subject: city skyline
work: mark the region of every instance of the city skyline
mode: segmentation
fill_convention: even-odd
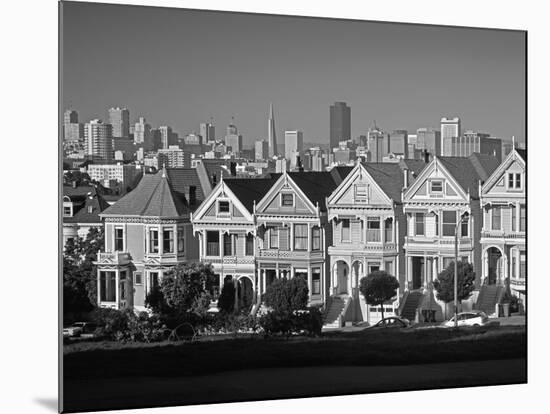
[[[409,25],[371,22],[172,9],[67,3],[64,8],[63,107],[78,110],[80,123],[97,118],[108,120],[108,109],[116,105],[130,109],[130,124],[143,115],[153,126],[168,125],[181,135],[199,130],[199,124],[214,119],[214,124],[223,129],[234,117],[246,147],[252,147],[255,140],[268,138],[265,109],[272,101],[277,113],[277,132],[280,136],[285,129],[301,129],[305,141],[324,144],[329,141],[329,121],[326,109],[336,101],[346,102],[353,111],[352,138],[365,134],[375,120],[384,130],[405,129],[411,132],[421,127],[438,127],[441,117],[456,115],[461,118],[464,128],[485,132],[509,142],[514,135],[518,142],[525,142],[525,95],[524,34],[520,32]],[[116,72],[101,64],[100,56],[116,58],[118,67]],[[138,25],[147,16],[147,25]],[[102,24],[93,18],[100,15]],[[193,36],[200,28],[201,36]],[[162,61],[168,64],[154,65]]]

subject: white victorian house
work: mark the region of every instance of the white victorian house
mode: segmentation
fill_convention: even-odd
[[[513,149],[507,157],[482,186],[481,191],[481,206],[483,214],[483,227],[481,233],[481,240],[483,265],[482,274],[484,283],[491,285],[499,285],[504,284],[508,281],[512,293],[525,300],[526,287],[526,150]]]

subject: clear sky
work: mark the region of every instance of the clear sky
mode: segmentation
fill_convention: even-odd
[[[107,119],[107,110],[114,105],[129,108],[131,122],[143,115],[152,126],[169,125],[181,135],[200,129],[198,125],[213,116],[217,137],[221,136],[233,116],[246,144],[250,145],[255,139],[266,138],[269,103],[273,101],[278,140],[281,144],[284,129],[302,129],[305,142],[329,143],[329,106],[335,101],[345,101],[351,107],[352,137],[364,134],[373,123],[386,130],[406,129],[412,132],[419,127],[438,127],[442,116],[460,116],[463,129],[473,129],[510,140],[512,135],[523,142],[525,134],[525,33],[518,32],[281,16],[274,16],[147,7],[64,2],[62,13],[62,100],[64,108],[77,109],[81,123],[94,118]]]

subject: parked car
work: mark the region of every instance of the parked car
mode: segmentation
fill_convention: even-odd
[[[76,337],[85,336],[92,337],[97,328],[96,324],[89,322],[76,322],[68,327],[63,329],[63,337]]]
[[[478,327],[486,325],[489,321],[488,316],[484,312],[480,311],[473,311],[469,312],[463,312],[456,315],[458,320],[457,326],[471,326]],[[442,326],[449,327],[455,327],[455,318],[454,316],[447,321],[443,322]]]
[[[371,327],[372,328],[378,327],[395,328],[405,328],[411,325],[410,321],[407,319],[395,316],[391,316],[393,317],[388,317],[381,320]]]

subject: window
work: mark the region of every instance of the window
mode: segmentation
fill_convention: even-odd
[[[455,234],[455,229],[457,217],[457,212],[455,211],[443,211],[442,214],[443,215],[442,220],[442,235],[445,236],[454,236]]]
[[[501,206],[493,206],[492,209],[492,230],[500,230],[501,228]]]
[[[245,246],[245,255],[248,256],[253,256],[254,254],[254,237],[252,234],[248,234],[246,235]]]
[[[115,272],[111,271],[100,271],[100,301],[105,302],[116,302],[116,281]]]
[[[271,249],[275,249],[279,247],[279,241],[278,228],[276,227],[271,227],[270,229],[269,227],[270,242],[269,246]]]
[[[312,293],[313,295],[317,295],[321,294],[321,269],[319,268],[313,268],[312,271]]]
[[[443,192],[443,181],[441,180],[433,180],[431,181],[430,182],[430,192],[433,193],[438,194],[442,194]]]
[[[526,230],[526,205],[520,205],[520,229],[519,227],[520,232],[525,232]]]
[[[516,230],[517,225],[516,224],[517,217],[516,216],[516,207],[513,205],[510,206],[511,214],[511,228],[514,233]]]
[[[125,300],[126,298],[126,273],[124,272],[120,272],[120,296],[121,300]]]
[[[114,231],[114,236],[115,238],[114,243],[114,247],[115,251],[124,251],[124,245],[123,228],[115,228]]]
[[[63,216],[68,217],[72,216],[72,210],[70,206],[63,206]]]
[[[223,239],[223,255],[225,256],[229,256],[233,255],[232,248],[232,235],[225,233],[224,232]]]
[[[281,196],[281,205],[287,207],[292,207],[294,204],[294,194],[290,193],[282,193]]]
[[[367,236],[366,241],[369,242],[379,242],[380,240],[380,218],[378,217],[367,217]]]
[[[207,231],[206,233],[207,245],[207,253],[206,251],[207,256],[219,256],[219,232],[215,231]]]
[[[450,266],[450,264],[454,262],[454,259],[451,257],[443,257],[443,268],[446,269]]]
[[[461,237],[468,237],[469,233],[468,231],[469,229],[469,215],[465,215],[462,219],[461,224]]]
[[[321,248],[321,235],[320,228],[318,227],[313,227],[312,230],[312,250],[320,250]]]
[[[385,271],[391,275],[393,275],[393,261],[385,261],[384,268],[385,266]]]
[[[177,240],[178,252],[184,252],[185,248],[185,239],[184,234],[185,236],[184,229],[185,228],[179,227],[177,230]]]
[[[416,213],[415,216],[415,235],[419,235],[421,236],[425,235],[424,222],[424,213]]]
[[[341,232],[341,241],[350,241],[350,220],[348,219],[343,219],[341,222],[341,227],[342,225]]]
[[[389,218],[385,220],[385,241],[388,242],[392,242],[393,240],[393,219],[391,218]]]
[[[159,279],[158,272],[150,272],[149,275],[150,285],[150,289],[154,289],[159,287]]]
[[[307,250],[308,240],[308,224],[294,224],[294,250]]]
[[[134,284],[137,285],[142,285],[142,273],[140,272],[134,272]]]
[[[469,260],[468,256],[463,256],[462,255],[461,260],[464,263],[468,263],[469,261]]]
[[[149,234],[150,234],[149,252],[152,253],[158,253],[159,251],[159,237],[158,230],[156,229],[151,229]]]
[[[164,229],[163,230],[163,253],[173,253],[174,251],[174,232],[173,228],[166,228]]]
[[[368,201],[368,185],[364,183],[359,183],[354,185],[354,196],[355,202],[360,203],[367,203]]]
[[[434,212],[435,224],[435,236],[439,236],[439,214]]]
[[[520,251],[520,265],[519,278],[521,279],[525,279],[526,277],[526,255],[524,251]]]
[[[521,189],[521,173],[508,173],[508,188],[513,189]]]
[[[230,210],[229,201],[218,201],[218,213],[221,214],[229,214]]]
[[[378,262],[367,262],[367,266],[368,272],[369,274],[375,271],[379,271],[380,269],[380,263]]]
[[[514,255],[512,258],[512,278],[516,278],[517,271],[516,270],[516,262],[517,264],[516,258]]]

